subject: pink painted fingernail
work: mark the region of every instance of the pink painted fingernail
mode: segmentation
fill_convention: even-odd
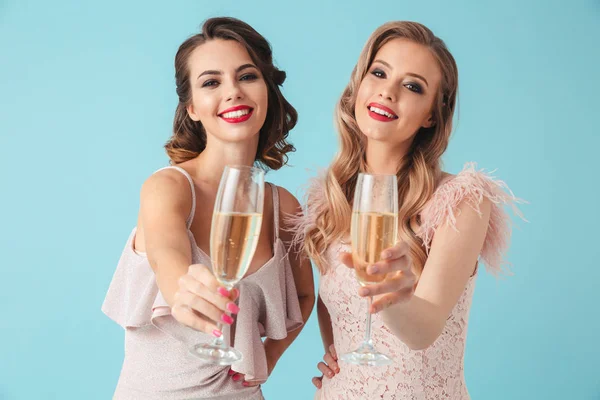
[[[236,382],[240,380],[241,378],[242,377],[238,374],[236,374],[232,377],[233,381],[237,381]]]
[[[236,314],[239,312],[239,308],[235,303],[231,302],[226,305],[227,310],[234,314]]]
[[[230,369],[228,372],[228,375],[231,376],[235,374],[236,372]]]
[[[374,274],[378,272],[379,270],[377,266],[373,265],[369,267],[370,273]]]
[[[220,330],[214,329],[216,330],[212,330],[214,331],[212,332],[215,337],[219,337],[223,334],[222,333]]]
[[[241,384],[245,387],[249,386],[249,383],[245,381]]]
[[[219,287],[217,290],[219,294],[220,294],[225,297],[229,297],[229,291],[223,287]]]
[[[222,314],[221,319],[223,322],[229,325],[231,325],[234,321],[230,316],[226,314]]]

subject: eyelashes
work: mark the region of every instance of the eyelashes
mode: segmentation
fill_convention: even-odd
[[[242,75],[239,79],[240,81],[245,82],[252,82],[257,80],[258,79],[258,75],[253,73],[249,73]],[[218,86],[220,83],[218,80],[214,79],[210,79],[206,81],[200,86],[203,88],[210,88]]]
[[[423,93],[423,89],[421,85],[415,82],[408,82],[403,84],[404,87],[413,92],[418,94],[422,94]],[[386,79],[387,77],[386,73],[380,69],[376,68],[371,71],[371,75],[372,75],[379,79]]]
[[[216,86],[218,83],[218,81],[214,80],[206,80],[202,85],[203,89],[205,87],[209,87]]]

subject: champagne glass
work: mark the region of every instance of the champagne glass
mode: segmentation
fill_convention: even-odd
[[[229,291],[245,276],[255,251],[259,238],[262,223],[264,196],[264,171],[255,167],[241,166],[226,166],[222,175],[213,211],[210,239],[210,249],[213,274],[218,282]],[[191,350],[193,354],[213,364],[222,365],[229,365],[242,359],[242,353],[224,343],[223,336],[214,339],[211,343],[195,345]],[[218,329],[222,331],[222,324],[218,323]]]
[[[367,267],[380,261],[382,251],[395,245],[397,240],[398,220],[398,203],[397,180],[396,175],[380,175],[359,173],[354,196],[351,227],[352,256],[356,279],[363,286],[383,282],[389,274],[371,274],[367,273]],[[371,338],[371,314],[369,310],[373,299],[369,295],[367,311],[365,337],[360,347],[349,353],[342,355],[341,360],[353,364],[372,366],[388,365],[392,363],[392,359],[374,348]]]

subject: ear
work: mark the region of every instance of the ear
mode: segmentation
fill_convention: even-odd
[[[423,128],[430,128],[434,126],[435,126],[435,122],[434,118],[432,114],[430,114],[427,119],[426,119],[422,125]]]
[[[196,122],[200,120],[199,116],[195,112],[193,104],[190,103],[186,108],[188,114],[191,119]]]

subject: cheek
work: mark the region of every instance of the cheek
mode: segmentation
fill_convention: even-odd
[[[259,107],[260,107],[266,111],[266,109],[268,106],[268,90],[266,84],[262,84],[264,85],[260,85],[257,89],[256,97],[256,101]]]
[[[358,89],[357,96],[357,106],[364,106],[367,101],[370,94],[373,90],[373,85],[368,82],[367,80],[363,80],[360,85]]]
[[[215,115],[218,110],[216,109],[217,105],[214,99],[214,96],[210,95],[206,95],[205,93],[194,93],[193,99],[192,99],[196,113],[204,117],[211,116]]]
[[[410,121],[413,121],[418,124],[424,118],[429,114],[430,110],[430,105],[428,99],[418,98],[413,98],[408,101],[404,102],[403,106],[403,110],[404,114],[408,117]]]
[[[262,85],[258,85],[252,92],[252,99],[258,108],[258,112],[257,116],[261,126],[264,122],[268,109],[268,90],[266,84]]]

